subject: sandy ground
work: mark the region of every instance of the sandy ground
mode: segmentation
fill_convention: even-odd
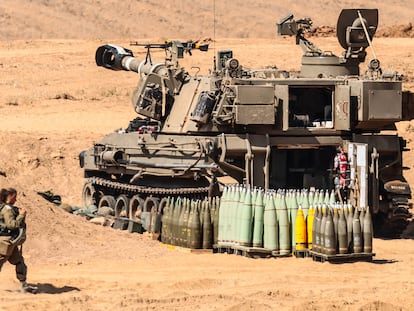
[[[184,38],[193,40],[201,37],[232,38],[272,38],[275,34],[275,23],[290,14],[294,14],[295,18],[311,17],[315,25],[336,26],[339,13],[344,8],[379,9],[379,31],[387,30],[388,26],[414,24],[414,7],[411,0],[315,0],[311,1],[301,0],[272,1],[266,0],[247,1],[243,0],[222,1],[214,0],[121,0],[74,0],[70,1],[64,0],[16,0],[0,2],[0,21],[2,28],[0,32],[0,40],[33,39],[43,39],[128,38],[132,40],[147,37],[164,37],[170,39]]]
[[[375,241],[376,259],[371,263],[334,264],[314,262],[309,259],[284,258],[272,259],[251,259],[239,256],[223,254],[196,254],[183,250],[166,248],[160,245],[151,245],[158,251],[147,254],[148,247],[142,248],[142,236],[137,236],[135,242],[130,240],[131,253],[126,255],[127,251],[121,252],[126,256],[111,258],[101,258],[99,249],[95,257],[88,260],[66,260],[47,264],[41,263],[31,265],[30,275],[44,293],[33,296],[9,291],[18,288],[10,268],[2,272],[2,282],[0,288],[1,308],[5,310],[201,310],[413,310],[414,301],[411,295],[413,288],[412,276],[414,272],[412,267],[413,253],[408,251],[409,246],[407,241]],[[120,242],[126,242],[120,237]]]
[[[29,282],[39,285],[41,293],[35,296],[19,293],[12,266],[6,263],[0,275],[0,310],[239,310],[413,310],[414,240],[374,240],[375,261],[371,263],[335,264],[313,262],[309,259],[282,258],[274,259],[250,259],[233,255],[190,252],[184,249],[168,247],[141,235],[133,234],[93,225],[81,217],[66,213],[37,195],[36,191],[50,190],[61,195],[64,201],[74,205],[80,205],[83,182],[82,171],[78,165],[78,153],[108,133],[127,124],[135,115],[129,100],[138,78],[133,73],[106,71],[94,65],[95,48],[107,41],[97,40],[16,40],[0,42],[0,187],[13,186],[19,190],[18,204],[28,210],[28,241],[23,247],[29,270]],[[299,70],[300,48],[294,45],[293,37],[272,39],[220,39],[205,53],[196,52],[181,63],[191,72],[191,66],[199,66],[205,74],[211,66],[215,50],[223,48],[234,50],[234,54],[246,68],[273,65],[289,70]],[[412,62],[414,39],[380,38],[373,43],[384,68],[392,68],[407,76],[404,88],[414,91],[414,66]],[[413,150],[414,120],[398,123],[399,132]],[[414,186],[414,151],[404,153],[407,180]],[[323,49],[341,53],[335,38],[316,38],[315,42]],[[133,49],[137,58],[145,57],[144,50]],[[129,40],[111,40],[117,44],[128,46]],[[162,59],[162,51],[152,57]]]

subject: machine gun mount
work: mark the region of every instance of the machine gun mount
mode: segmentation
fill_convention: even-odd
[[[337,35],[339,43],[345,50],[341,58],[329,52],[323,52],[314,44],[304,37],[304,34],[311,31],[312,21],[310,18],[306,18],[295,20],[292,14],[287,16],[280,21],[277,25],[278,34],[283,35],[296,36],[296,44],[301,46],[303,50],[301,74],[302,77],[327,77],[359,75],[359,64],[365,61],[367,47],[372,45],[372,39],[376,31],[378,23],[378,9],[344,9],[341,13],[338,19],[337,26]],[[374,54],[376,64],[375,68],[379,68],[379,63]]]

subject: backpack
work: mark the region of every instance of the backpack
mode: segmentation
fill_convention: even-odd
[[[3,217],[0,217],[0,235],[2,235],[3,231],[6,231],[7,230],[6,223],[4,221]],[[4,203],[0,203],[0,214],[1,212],[1,211],[6,204]]]
[[[4,234],[9,232],[9,231],[6,226],[5,221],[4,223],[4,218],[0,215],[0,235],[6,235]],[[0,214],[2,210],[5,205],[6,207],[6,204],[4,203],[0,203],[0,212]]]

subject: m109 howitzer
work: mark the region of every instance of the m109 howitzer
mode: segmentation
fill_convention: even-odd
[[[337,26],[337,36],[345,53],[340,57],[322,51],[303,36],[311,27],[311,19],[294,20],[292,15],[282,20],[277,27],[280,35],[294,35],[304,50],[301,73],[293,73],[278,69],[245,69],[230,50],[219,51],[211,74],[191,76],[177,61],[190,49],[208,50],[206,45],[173,41],[158,45],[146,44],[147,54],[145,61],[136,59],[131,50],[113,45],[105,45],[98,48],[96,54],[96,64],[108,69],[133,71],[139,74],[139,83],[132,97],[132,103],[138,115],[125,130],[111,133],[80,155],[80,162],[87,180],[83,192],[84,205],[95,203],[100,207],[107,206],[134,219],[142,211],[152,210],[165,197],[188,196],[192,199],[220,194],[222,183],[242,183],[249,187],[260,187],[266,189],[299,189],[308,188],[336,190],[338,201],[346,201],[358,208],[371,208],[376,233],[399,234],[405,227],[409,218],[411,191],[402,174],[402,153],[406,142],[395,134],[383,134],[381,130],[395,130],[395,122],[402,120],[402,76],[393,71],[382,71],[376,56],[364,74],[360,74],[359,66],[366,58],[366,48],[370,47],[378,22],[378,11],[374,9],[342,10]],[[167,52],[165,62],[153,63],[150,52],[152,48],[163,48]]]

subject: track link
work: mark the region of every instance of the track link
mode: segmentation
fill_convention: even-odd
[[[112,181],[102,178],[97,177],[87,178],[87,182],[89,182],[93,185],[97,185],[108,189],[112,189],[120,192],[124,192],[132,194],[144,194],[151,195],[149,194],[158,195],[180,195],[203,194],[207,194],[209,190],[209,187],[185,188],[161,188],[145,187],[136,185],[126,184]]]

